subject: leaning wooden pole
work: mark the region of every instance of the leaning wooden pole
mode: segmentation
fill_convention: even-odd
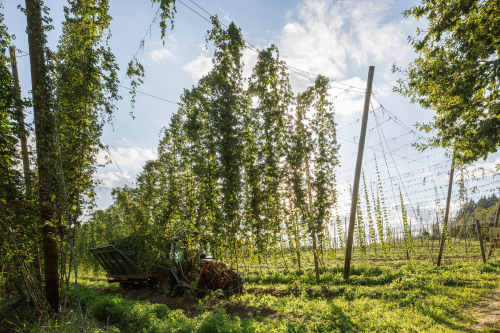
[[[344,268],[344,280],[349,278],[352,253],[353,238],[356,214],[357,203],[358,197],[360,177],[364,148],[367,126],[368,114],[372,89],[374,70],[374,65],[369,67],[367,86],[366,89],[364,106],[360,136],[355,172],[352,196],[350,216],[347,239],[346,242],[345,263]]]
[[[454,175],[455,165],[455,155],[453,154],[450,172],[449,178],[449,182],[447,198],[445,213],[444,219],[443,222],[443,226],[440,243],[440,247],[438,256],[437,261],[437,266],[440,266],[441,264],[445,241],[446,241],[447,233],[447,228],[449,215],[449,211],[452,192],[452,188]]]

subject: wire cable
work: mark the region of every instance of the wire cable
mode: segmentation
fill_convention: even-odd
[[[169,99],[154,95],[143,91],[137,90],[134,91],[139,94],[140,94],[153,98],[166,102],[172,104],[176,105],[180,105],[180,103]],[[131,91],[133,90],[132,88],[124,85],[118,84],[118,86],[124,89]]]

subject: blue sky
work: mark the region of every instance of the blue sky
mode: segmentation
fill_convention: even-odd
[[[376,156],[384,177],[394,177],[394,184],[386,189],[389,202],[397,197],[399,186],[413,204],[423,207],[435,198],[430,179],[437,184],[440,198],[444,196],[449,161],[442,150],[420,153],[410,145],[418,138],[411,130],[416,122],[429,120],[433,113],[414,104],[390,91],[397,77],[390,71],[393,64],[405,66],[414,56],[407,42],[407,36],[414,32],[419,22],[402,18],[401,12],[417,1],[369,0],[346,1],[310,0],[274,1],[196,0],[197,3],[226,22],[233,21],[242,28],[246,40],[259,49],[273,43],[279,47],[281,56],[294,68],[290,73],[294,91],[300,91],[312,82],[296,72],[303,70],[310,75],[323,74],[332,79],[331,96],[336,108],[338,127],[337,136],[341,145],[341,164],[337,174],[341,195],[341,212],[348,208],[348,184],[352,182],[366,77],[369,65],[375,65],[375,95],[372,102],[378,124],[370,113],[364,168],[368,182],[373,180]],[[159,29],[153,23],[150,35],[148,29],[156,12],[148,0],[115,0],[111,2],[112,27],[111,46],[117,57],[121,70],[122,85],[129,85],[124,73],[127,63],[138,50],[139,41],[147,34],[145,48],[138,53],[146,69],[145,83],[139,90],[176,102],[183,89],[191,87],[210,67],[210,53],[204,49],[205,34],[210,25],[178,1],[174,30],[169,32],[164,48],[161,41]],[[176,109],[175,105],[144,95],[138,95],[135,110],[131,109],[126,89],[121,91],[123,97],[112,125],[106,127],[102,141],[109,146],[109,153],[102,152],[102,160],[110,153],[113,163],[99,170],[98,207],[106,207],[110,202],[110,190],[113,186],[131,184],[146,160],[154,158],[162,128],[168,125],[170,116]],[[18,0],[1,1],[5,8],[7,25],[10,32],[16,35],[15,45],[22,50],[28,51],[25,29],[26,19],[16,6],[25,2]],[[49,44],[55,47],[60,30],[63,0],[46,0],[46,5],[50,8],[56,29],[49,34]],[[23,93],[28,94],[30,88],[29,57],[21,57],[18,62]],[[246,49],[244,53],[245,73],[249,74],[257,56],[253,50]],[[491,170],[500,160],[496,154],[476,165]],[[481,190],[485,193],[495,187],[498,178],[488,178]],[[182,1],[206,15],[189,0]],[[132,110],[135,115],[135,120],[129,115]],[[386,165],[382,151],[386,152]],[[429,180],[421,182],[427,175]],[[381,103],[385,110],[379,108]]]

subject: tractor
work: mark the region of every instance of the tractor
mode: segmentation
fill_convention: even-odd
[[[131,260],[135,253],[121,249],[119,245],[111,244],[94,248],[90,250],[94,257],[107,273],[108,282],[119,282],[122,289],[131,289],[141,287],[150,287],[159,288],[165,293],[171,296],[180,296],[187,293],[202,295],[211,290],[221,289],[226,295],[241,293],[243,289],[242,278],[233,270],[227,267],[225,263],[216,260],[196,251],[189,251],[179,240],[173,239],[165,244],[168,250],[163,253],[160,260],[149,269],[145,269],[139,260]]]

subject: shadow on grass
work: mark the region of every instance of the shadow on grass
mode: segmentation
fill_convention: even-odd
[[[469,320],[465,316],[457,313],[448,311],[445,309],[442,313],[438,313],[438,311],[434,310],[423,304],[418,304],[420,305],[415,308],[424,315],[427,316],[437,323],[448,327],[448,328],[462,332],[477,332],[468,326],[461,325],[456,323],[450,320],[453,318],[459,321],[464,321]],[[440,306],[434,306],[435,308],[440,309]]]

